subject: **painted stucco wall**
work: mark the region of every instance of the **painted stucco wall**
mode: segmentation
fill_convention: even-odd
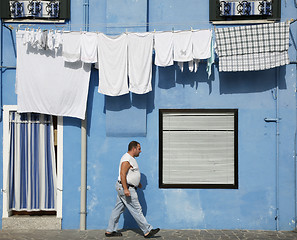
[[[177,66],[159,68],[153,65],[153,91],[145,95],[130,94],[122,97],[106,97],[98,93],[98,70],[93,69],[91,73],[88,101],[87,186],[87,229],[105,229],[116,199],[115,182],[117,178],[119,160],[126,151],[128,143],[132,140],[138,140],[142,145],[142,152],[138,160],[142,175],[143,189],[138,190],[139,198],[148,221],[154,226],[167,229],[256,229],[275,230],[277,224],[276,217],[276,200],[279,199],[279,230],[291,230],[295,228],[295,161],[294,156],[296,121],[296,64],[266,71],[239,73],[219,73],[217,64],[213,66],[212,76],[208,80],[206,70],[206,64],[201,63],[197,73],[191,73],[186,69],[182,73]],[[158,147],[159,141],[159,116],[158,111],[163,108],[238,108],[238,167],[239,189],[159,189]],[[116,34],[127,31],[179,30],[212,28],[208,21],[208,0],[199,1],[191,0],[124,0],[90,1],[90,31],[100,31],[111,34]],[[80,195],[80,119],[64,118],[63,214],[62,229],[79,229]],[[2,93],[3,105],[16,104],[16,96],[14,92],[15,70],[6,70],[3,74]],[[83,0],[71,0],[71,30],[83,30]],[[4,45],[3,49],[4,65],[9,66],[15,65],[15,54],[9,30],[3,28]],[[279,89],[279,160],[277,169],[276,123],[266,123],[263,118],[275,118],[277,103],[275,98],[277,81]],[[296,17],[297,10],[292,1],[282,1],[282,21]],[[297,23],[291,25],[291,35],[289,52],[291,61],[296,61]],[[120,228],[137,228],[136,224],[129,214],[125,212],[119,223]],[[279,184],[279,195],[276,194],[276,184]],[[0,133],[2,135],[2,123]]]

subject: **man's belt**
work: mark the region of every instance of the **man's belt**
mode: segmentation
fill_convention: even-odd
[[[135,189],[136,191],[137,189],[137,187],[133,185],[127,183],[128,188],[131,187]],[[118,183],[122,184],[120,180],[118,180]]]

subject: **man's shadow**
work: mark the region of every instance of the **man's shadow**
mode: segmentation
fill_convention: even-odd
[[[142,188],[137,188],[137,192],[139,201],[142,208],[142,210],[145,217],[147,213],[147,206],[143,190],[145,190],[146,186],[148,185],[146,176],[142,173],[141,174],[141,180]],[[139,227],[138,225],[130,213],[127,208],[126,208],[123,214],[124,220],[123,229],[139,229]]]

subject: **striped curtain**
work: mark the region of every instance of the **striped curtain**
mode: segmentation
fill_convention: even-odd
[[[9,210],[24,210],[28,211],[43,210],[56,210],[56,165],[54,148],[53,127],[52,117],[48,115],[29,113],[18,114],[17,112],[10,112],[10,148],[9,171],[9,202]]]

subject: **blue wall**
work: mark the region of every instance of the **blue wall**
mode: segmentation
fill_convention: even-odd
[[[88,150],[87,155],[88,167],[87,178],[89,189],[87,193],[87,229],[105,229],[116,198],[115,183],[118,173],[119,158],[127,151],[127,144],[134,139],[142,143],[142,152],[138,160],[142,175],[142,183],[145,187],[139,190],[139,198],[148,221],[154,226],[167,229],[256,229],[275,230],[277,171],[279,175],[279,227],[282,231],[295,229],[295,173],[294,144],[296,124],[296,65],[292,64],[281,68],[264,71],[240,73],[218,73],[218,66],[214,64],[211,79],[207,78],[205,63],[201,63],[197,73],[192,73],[187,70],[181,73],[177,66],[159,68],[153,65],[153,91],[145,95],[130,94],[119,99],[107,97],[98,93],[98,70],[92,70],[88,100]],[[158,149],[159,133],[158,128],[159,120],[158,111],[162,108],[238,108],[238,167],[239,189],[158,189]],[[178,30],[211,28],[208,19],[208,1],[181,0],[128,0],[122,1],[110,0],[90,1],[90,31],[101,31],[112,34],[128,31]],[[80,120],[64,117],[64,147],[63,218],[62,225],[63,229],[79,229],[80,195]],[[16,97],[14,93],[15,70],[7,70],[4,74],[2,90],[3,104],[16,104]],[[83,27],[83,0],[71,0],[71,30],[78,30]],[[9,31],[4,28],[4,65],[15,65],[14,51]],[[279,89],[279,162],[277,167],[276,123],[266,123],[263,118],[275,118],[277,112],[275,94],[277,85]],[[297,10],[292,1],[282,1],[282,21],[296,17]],[[291,35],[289,52],[291,61],[296,61],[297,23],[291,25]],[[129,214],[125,213],[120,222],[119,228],[137,228],[136,224]],[[131,123],[131,116],[138,121],[135,127]]]

